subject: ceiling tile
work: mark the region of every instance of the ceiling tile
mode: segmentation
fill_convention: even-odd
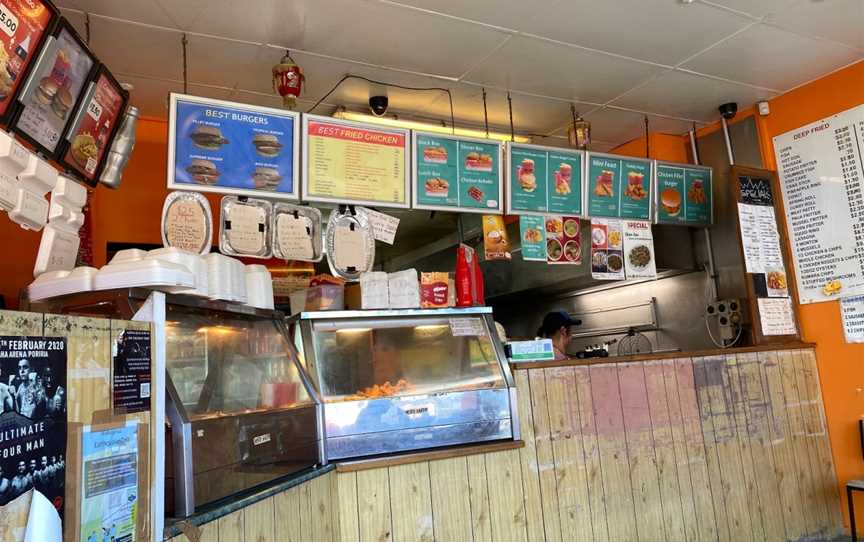
[[[119,2],[115,0],[57,0],[57,7],[62,8],[70,8],[90,13],[92,25],[94,15],[102,15],[159,26],[174,27],[174,22],[156,0],[137,0],[125,2]],[[183,2],[172,2],[176,4],[187,4]]]
[[[599,109],[585,115],[585,119],[591,122],[591,134],[592,140],[605,141],[620,144],[644,135],[644,121],[642,115],[634,113],[612,109]]]
[[[417,7],[423,9],[480,22],[491,25],[512,29],[520,29],[525,21],[539,17],[561,2],[561,0],[536,0],[532,2],[502,2],[498,0],[473,0],[469,1],[459,0],[396,0],[396,3]]]
[[[279,38],[276,29],[288,25],[296,28],[298,21],[302,21],[306,6],[313,2],[305,1],[255,0],[253,10],[249,3],[232,0],[185,0],[181,2],[174,0],[157,0],[162,3],[173,19],[177,20],[180,28],[193,32],[221,36],[234,39],[258,43],[267,43]]]
[[[844,43],[850,46],[864,49],[864,0],[824,0],[820,2],[807,2],[769,16],[766,21],[773,24],[798,32]]]
[[[182,80],[181,36],[177,33],[99,19],[91,19],[91,47],[101,61],[114,71],[158,77],[178,80]]]
[[[813,1],[811,0],[711,0],[712,3],[748,14],[754,17],[763,17],[770,14],[784,11],[804,2]]]
[[[368,0],[308,0],[299,3],[304,6],[301,17],[281,20],[275,31],[279,38],[277,45],[393,68],[452,77],[458,77],[494,50],[509,34],[468,23]]]
[[[717,120],[718,116],[717,108],[720,104],[728,102],[737,102],[742,108],[760,100],[771,98],[773,94],[746,86],[708,78],[677,71],[669,71],[614,102],[614,105],[666,115],[692,119],[705,122]]]
[[[527,37],[514,37],[503,47],[468,74],[465,79],[474,83],[518,90],[529,93],[582,101],[605,102],[615,97],[659,71],[653,66]]]
[[[843,46],[820,40],[805,37],[770,26],[759,24],[686,63],[683,67],[699,72],[764,87],[782,90],[788,89],[848,64],[861,57],[861,54]]]
[[[168,96],[171,92],[182,92],[182,84],[126,75],[122,74],[117,74],[120,81],[131,83],[135,87],[130,94],[130,102],[140,109],[141,116],[157,118],[167,118]]]
[[[190,81],[229,87],[239,86],[249,88],[248,82],[251,77],[259,78],[268,86],[271,79],[271,71],[268,67],[260,72],[250,72],[250,67],[257,56],[268,50],[259,46],[245,44],[195,36],[190,36],[187,48],[188,54],[188,76]]]
[[[659,63],[674,65],[749,24],[751,20],[741,16],[698,3],[684,4],[676,0],[617,0],[592,3],[590,13],[586,13],[584,2],[564,2],[555,8],[554,14],[532,18],[519,26],[520,30],[557,40]]]

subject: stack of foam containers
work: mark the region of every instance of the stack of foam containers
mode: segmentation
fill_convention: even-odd
[[[228,301],[233,301],[239,303],[246,303],[247,301],[246,281],[245,264],[236,258],[229,258],[231,263],[230,276],[230,285],[231,297]]]
[[[52,192],[47,225],[43,231],[34,270],[34,276],[38,276],[48,271],[70,271],[75,267],[80,243],[78,232],[84,221],[82,210],[87,201],[87,193],[86,188],[70,178],[60,175]]]
[[[165,291],[171,293],[195,288],[195,276],[192,271],[181,265],[164,260],[148,258],[146,251],[135,249],[121,251],[105,266],[96,273],[93,279],[93,290],[99,290],[142,287]]]
[[[40,231],[48,221],[49,201],[44,197],[57,185],[58,173],[49,163],[34,155],[30,155],[28,165],[18,176],[18,186],[15,207],[7,213],[10,219],[25,229]]]
[[[232,296],[231,272],[232,266],[231,262],[232,258],[218,253],[209,253],[202,257],[206,264],[208,277],[208,296],[210,299],[223,300],[231,300]]]
[[[148,252],[146,258],[160,260],[180,265],[192,272],[195,277],[195,287],[188,289],[177,289],[175,293],[204,297],[208,297],[208,267],[201,255],[188,251],[174,247],[164,247],[166,248],[155,249]]]
[[[8,212],[14,209],[17,202],[18,192],[18,176],[28,165],[31,153],[4,131],[0,131],[0,209]]]
[[[269,271],[264,265],[257,264],[245,265],[245,276],[247,300],[246,304],[257,308],[273,310],[274,306],[274,301],[272,283],[272,277]]]
[[[50,271],[40,274],[28,288],[29,299],[34,301],[93,290],[93,279],[98,270],[92,267],[81,266],[70,271],[66,270]]]

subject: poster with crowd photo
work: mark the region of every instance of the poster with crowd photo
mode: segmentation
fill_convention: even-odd
[[[33,488],[42,493],[54,506],[59,516],[63,517],[65,472],[66,436],[66,374],[67,346],[65,338],[29,336],[0,336],[0,509]]]

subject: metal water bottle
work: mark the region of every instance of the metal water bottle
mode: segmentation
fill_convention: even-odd
[[[135,145],[135,132],[139,113],[138,108],[130,105],[126,110],[122,124],[109,151],[104,168],[99,178],[99,182],[110,188],[115,189],[119,187],[126,165]]]

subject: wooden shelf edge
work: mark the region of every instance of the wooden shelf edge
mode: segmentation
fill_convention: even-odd
[[[336,464],[336,472],[352,472],[430,461],[510,450],[522,448],[526,444],[521,440],[514,440],[484,444],[472,444],[399,455],[342,462]]]
[[[510,363],[511,370],[581,366],[601,364],[609,364],[659,360],[685,358],[707,357],[734,354],[816,348],[816,343],[797,342],[766,344],[753,346],[723,349],[713,349],[697,351],[686,351],[624,356],[612,356],[605,358],[578,359],[574,358],[556,361],[547,361]]]

